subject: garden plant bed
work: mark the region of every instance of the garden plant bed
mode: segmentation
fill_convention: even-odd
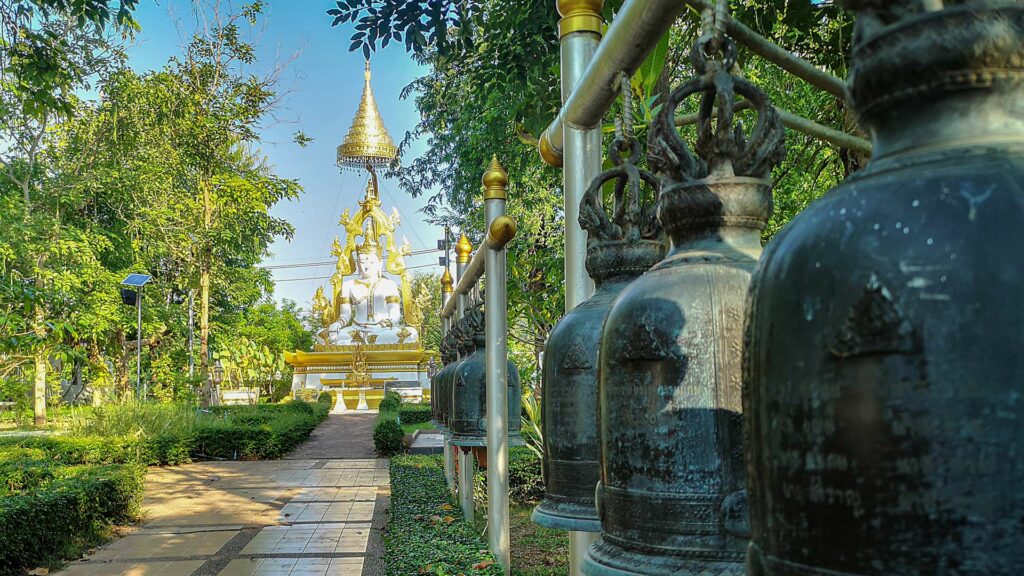
[[[320,403],[288,402],[289,403],[216,408],[202,413],[191,407],[140,404],[116,406],[90,412],[87,420],[79,421],[73,435],[0,437],[0,526],[0,574],[15,574],[36,566],[54,567],[111,537],[113,525],[132,523],[139,519],[146,465],[184,463],[196,458],[259,459],[280,457],[302,442],[326,418],[328,406]]]

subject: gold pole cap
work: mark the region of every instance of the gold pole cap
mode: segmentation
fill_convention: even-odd
[[[594,33],[600,36],[602,32],[603,19],[601,15],[604,0],[557,0],[557,10],[562,17],[559,23],[559,29],[560,37],[564,37],[569,34],[579,32],[587,32]]]
[[[495,250],[503,249],[515,236],[517,232],[517,226],[514,220],[507,216],[503,215],[495,218],[490,224],[488,234],[488,246]]]
[[[559,168],[563,167],[563,154],[553,146],[550,140],[549,135],[546,129],[539,138],[538,149],[542,160],[547,164],[554,167]]]
[[[456,244],[455,249],[457,256],[457,262],[463,264],[469,263],[471,259],[471,254],[473,249],[472,245],[463,232]]]
[[[505,200],[507,196],[508,175],[494,154],[487,170],[482,177],[482,182],[485,189],[484,196],[484,200],[499,199]]]
[[[449,294],[453,292],[453,278],[449,270],[445,268],[440,281],[442,288],[442,292]]]

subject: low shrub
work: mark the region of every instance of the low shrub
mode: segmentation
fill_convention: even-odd
[[[387,391],[380,403],[378,409],[381,412],[396,412],[399,410],[401,403],[401,397],[397,392]]]
[[[509,449],[509,495],[511,500],[521,503],[530,503],[538,501],[544,497],[544,486],[541,460],[533,451],[526,447],[518,446]],[[478,470],[475,475],[474,480],[476,496],[480,498],[481,502],[485,504],[487,486],[485,470]]]
[[[150,437],[142,436],[29,436],[0,438],[0,455],[13,450],[40,450],[49,459],[65,464],[91,464],[136,463],[148,465],[175,465],[206,457],[237,459],[277,458],[293,449],[310,435],[313,429],[327,417],[329,406],[293,401],[280,404],[245,406],[217,407],[195,417],[185,434],[179,428],[172,432]]]
[[[449,575],[453,574],[498,575],[503,574],[488,550],[486,543],[471,525],[465,522],[458,511],[456,501],[446,485],[441,460],[438,456],[418,456],[402,455],[391,458],[390,471],[391,486],[390,515],[387,530],[384,535],[384,552],[385,574],[389,576],[404,576],[415,574]]]
[[[373,434],[374,448],[379,455],[388,456],[401,452],[403,446],[404,432],[398,421],[398,416],[396,412],[387,412],[381,411],[378,415],[374,428]]]
[[[61,478],[56,478],[32,490],[0,499],[0,574],[14,574],[26,568],[76,556],[87,547],[96,543],[109,525],[133,522],[140,517],[145,469],[137,464],[65,468]]]
[[[432,415],[431,406],[427,404],[403,404],[399,407],[398,414],[402,424],[415,424],[427,422],[431,421]]]
[[[321,392],[317,399],[317,403],[325,404],[329,406],[333,404],[334,400],[334,396],[327,392]]]

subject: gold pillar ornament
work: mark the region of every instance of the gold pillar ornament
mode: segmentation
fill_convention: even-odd
[[[374,168],[386,165],[396,158],[398,150],[385,127],[376,104],[370,82],[371,78],[370,64],[368,59],[365,66],[363,91],[359,107],[344,141],[337,149],[337,166],[358,169],[365,168],[372,172]]]
[[[453,292],[453,278],[449,271],[446,267],[440,280],[441,284],[443,293],[450,294]]]
[[[507,198],[508,175],[495,154],[482,178],[482,183],[484,187],[484,200],[499,199],[503,200]]]
[[[472,245],[464,233],[462,233],[455,247],[455,249],[457,256],[457,262],[461,264],[466,264],[470,263],[473,247]]]
[[[559,22],[559,32],[561,37],[576,32],[590,32],[601,36],[603,20],[601,14],[603,6],[603,0],[557,0],[557,10],[562,17]]]

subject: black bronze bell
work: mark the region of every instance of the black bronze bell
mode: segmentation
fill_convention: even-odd
[[[873,137],[874,153],[869,166],[802,212],[768,247],[752,289],[746,369],[752,539],[748,561],[750,576],[806,574],[1010,576],[1024,568],[1024,308],[1024,30],[1024,4],[1019,1],[875,2],[847,1],[858,12],[849,90],[861,123]]]
[[[448,395],[446,383],[449,377],[455,357],[455,353],[453,349],[453,332],[449,331],[441,340],[439,351],[444,366],[433,377],[431,381],[431,399],[433,419],[432,424],[441,432],[447,432]]]
[[[486,343],[484,313],[480,306],[476,306],[465,314],[463,331],[469,337],[465,340],[467,356],[457,365],[452,378],[452,406],[450,418],[451,444],[465,449],[486,446]],[[520,446],[524,444],[521,434],[520,384],[518,370],[509,359],[508,364],[508,426],[509,446]]]
[[[659,181],[651,174],[636,167],[640,152],[639,142],[616,139],[610,151],[610,157],[616,166],[598,176],[586,192],[581,203],[580,224],[588,232],[587,269],[597,286],[594,294],[567,314],[553,329],[545,347],[543,371],[542,419],[544,431],[544,469],[545,497],[533,512],[532,520],[545,527],[571,531],[599,532],[601,528],[595,504],[595,488],[600,476],[600,441],[598,431],[598,353],[604,320],[615,298],[627,284],[663,258],[665,248],[659,239],[660,227],[654,214],[653,199]],[[601,205],[602,187],[611,180],[615,180],[613,216],[610,221]],[[646,206],[641,203],[641,182],[645,182],[654,190]]]
[[[602,462],[598,501],[603,533],[585,558],[584,573],[593,576],[632,574],[657,575],[697,574],[742,575],[748,532],[743,453],[740,373],[744,310],[750,276],[761,250],[760,234],[772,210],[769,173],[784,155],[784,130],[775,111],[761,91],[747,81],[730,75],[736,47],[725,38],[719,52],[700,41],[690,55],[700,76],[675,89],[666,100],[652,128],[649,160],[662,181],[657,215],[672,244],[667,257],[623,290],[608,315],[601,340],[600,415]],[[677,132],[674,121],[677,106],[690,95],[701,95],[695,159]],[[733,115],[736,93],[742,95],[758,114],[749,136]]]

